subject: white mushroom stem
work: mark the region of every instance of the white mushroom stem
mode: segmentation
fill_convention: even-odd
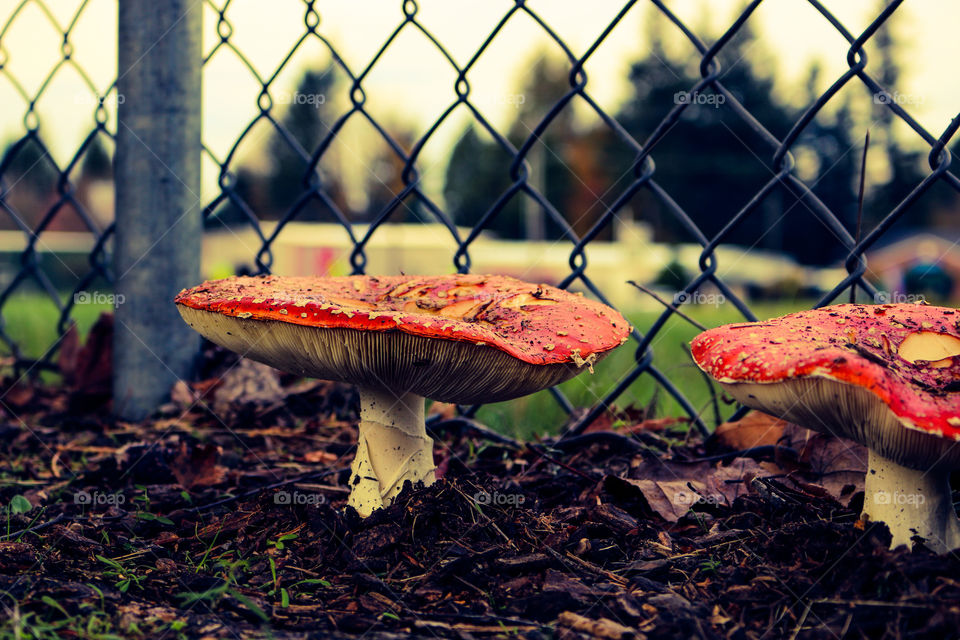
[[[870,450],[869,457],[869,466],[866,477],[863,513],[868,520],[885,522],[892,535],[891,547],[902,545],[912,546],[912,536],[924,537],[926,547],[938,553],[943,553],[960,547],[960,524],[953,506],[948,471],[920,471],[907,468]]]
[[[349,505],[354,507],[361,516],[366,517],[376,509],[388,506],[407,480],[414,484],[431,485],[435,479],[432,448],[433,442],[426,434],[424,419],[424,398],[414,393],[398,394],[388,390],[360,388],[361,407],[357,451],[351,468]]]

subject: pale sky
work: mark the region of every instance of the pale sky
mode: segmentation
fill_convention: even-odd
[[[890,23],[901,40],[901,85],[896,88],[905,108],[936,136],[960,110],[960,84],[955,67],[960,57],[960,4],[953,0],[912,0],[896,11]],[[453,101],[454,71],[423,35],[408,26],[364,81],[369,111],[387,126],[397,122],[420,133]],[[760,41],[749,55],[775,72],[778,93],[795,101],[812,59],[821,61],[823,89],[846,68],[846,43],[806,0],[766,0],[751,19]],[[522,13],[514,16],[469,74],[473,101],[498,127],[507,128],[531,63],[544,50],[560,53],[534,21]],[[220,51],[204,72],[204,140],[221,158],[256,112],[257,84],[231,51]],[[227,14],[233,26],[232,41],[265,76],[271,72],[303,30],[304,4],[299,0],[234,0]],[[317,1],[322,33],[332,41],[354,71],[359,72],[402,19],[400,3],[393,0]],[[586,64],[589,93],[610,113],[627,97],[626,75],[631,62],[648,52],[644,24],[651,5],[639,1]],[[60,61],[62,37],[35,3],[29,1],[0,40],[0,60],[30,95],[35,92],[49,70]],[[418,18],[444,44],[458,64],[464,64],[512,4],[506,0],[420,0]],[[62,166],[80,143],[92,122],[95,102],[79,75],[69,66],[62,67],[39,102],[43,136]],[[102,92],[116,75],[116,0],[89,0],[72,34],[73,56]],[[556,30],[576,55],[584,52],[622,6],[622,0],[528,0],[528,5]],[[667,4],[698,34],[715,34],[735,16],[743,0],[667,0]],[[421,171],[430,192],[441,190],[446,156],[467,122],[467,111],[461,106],[438,131],[425,150]],[[370,127],[357,117],[340,135],[335,151],[358,185],[371,158]],[[0,142],[20,136],[26,105],[5,74],[0,73]],[[325,66],[329,58],[322,44],[311,38],[295,55],[274,86],[274,95],[292,91],[304,68]],[[826,4],[853,34],[858,34],[878,10],[875,0],[825,0]],[[255,129],[238,156],[252,164],[262,160],[267,128]],[[67,25],[82,0],[47,0],[55,19]],[[216,12],[205,8],[205,53],[216,40]],[[214,193],[217,168],[205,160],[203,182],[206,199]],[[672,28],[664,35],[669,48],[682,52],[692,52]],[[22,0],[0,0],[0,25],[5,23]],[[328,105],[347,109],[344,86],[340,96],[330,96]],[[115,96],[109,98],[111,130],[115,128]]]

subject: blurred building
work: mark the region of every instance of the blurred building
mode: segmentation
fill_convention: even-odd
[[[659,304],[629,285],[630,280],[652,286],[669,298],[698,275],[702,247],[696,244],[671,245],[655,242],[649,225],[622,219],[614,227],[611,241],[594,240],[584,250],[587,277],[617,306],[659,308]],[[810,297],[832,287],[846,273],[841,269],[821,269],[803,266],[785,254],[722,244],[714,250],[718,277],[739,296],[752,300],[776,297]],[[363,241],[369,226],[356,223],[351,233],[337,223],[289,222],[270,245],[272,257],[260,255],[273,273],[285,275],[350,275],[355,242]],[[420,274],[456,272],[453,259],[459,247],[450,230],[442,224],[391,223],[379,226],[364,245],[365,271],[371,274]],[[535,282],[558,284],[571,273],[571,242],[506,240],[482,234],[469,245],[470,269],[472,273],[500,273]],[[39,265],[56,289],[71,290],[89,270],[87,253],[94,247],[94,237],[88,232],[55,230],[43,232],[35,243]],[[247,225],[209,230],[203,238],[202,271],[205,279],[258,271],[256,259],[262,242],[251,226]],[[12,281],[20,267],[19,256],[27,244],[27,237],[20,231],[0,231],[0,288]],[[261,222],[263,235],[270,238],[276,228],[276,221]],[[469,236],[470,228],[456,228],[461,241]],[[666,270],[675,278],[665,285],[661,278]],[[570,289],[585,291],[582,281],[575,281]],[[960,274],[960,260],[952,268]],[[708,284],[700,288],[704,293],[712,286]]]
[[[932,301],[960,300],[960,231],[946,232],[925,230],[913,232],[896,237],[867,253],[868,273],[881,281],[885,288],[894,294],[911,295],[924,295]]]
[[[660,304],[638,293],[627,281],[653,284],[668,265],[679,264],[686,282],[699,272],[700,245],[693,244],[671,245],[655,242],[649,225],[622,219],[614,227],[612,241],[592,241],[584,250],[587,277],[617,306],[658,308]],[[749,298],[780,296],[795,297],[809,291],[821,292],[820,282],[836,283],[837,271],[804,267],[783,253],[722,245],[715,250],[719,277],[739,295]],[[366,272],[373,274],[453,273],[457,244],[448,228],[440,224],[391,224],[380,226],[365,245]],[[292,222],[286,225],[272,245],[272,272],[285,275],[346,275],[351,273],[351,255],[354,245],[345,228],[338,224]],[[571,242],[505,240],[482,234],[469,246],[470,270],[474,273],[496,273],[510,275],[529,281],[557,284],[571,273]],[[257,237],[249,226],[206,233],[202,267],[206,277],[222,277],[254,266],[252,260],[260,245]],[[367,231],[366,225],[353,225],[353,237],[360,241]],[[276,223],[263,223],[264,234],[269,237]],[[468,237],[470,228],[457,228],[461,239]],[[577,280],[570,289],[584,290],[583,284]],[[662,291],[669,298],[677,288]]]

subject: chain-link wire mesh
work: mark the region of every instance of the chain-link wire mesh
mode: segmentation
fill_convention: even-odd
[[[111,282],[110,259],[106,249],[113,225],[93,215],[84,199],[77,196],[77,183],[82,165],[96,153],[110,153],[116,127],[108,127],[112,111],[115,116],[115,80],[106,86],[98,86],[92,76],[75,59],[71,36],[89,2],[81,2],[65,23],[45,2],[17,2],[0,27],[0,82],[5,82],[23,102],[4,104],[1,119],[3,126],[18,118],[22,119],[23,135],[9,144],[0,160],[0,211],[12,227],[23,234],[23,248],[19,255],[19,267],[0,289],[0,339],[8,348],[18,369],[25,367],[35,370],[51,368],[60,338],[38,358],[25,355],[19,343],[7,331],[9,309],[18,304],[18,294],[35,289],[58,310],[57,334],[61,339],[69,325],[76,298],[98,281]],[[43,134],[38,105],[45,97],[55,79],[69,73],[81,80],[84,95],[74,94],[71,107],[89,113],[89,126],[81,142],[65,162],[58,163],[50,149],[50,140]],[[11,69],[13,61],[31,58],[34,54],[28,49],[12,51],[7,47],[8,35],[28,11],[41,15],[46,24],[61,37],[59,57],[33,86]],[[63,262],[48,244],[44,232],[69,217],[73,229],[88,232],[92,238],[85,265]],[[49,271],[65,271],[74,289],[65,295],[55,283]],[[51,187],[47,193],[29,193],[31,178],[39,175],[47,178]],[[101,159],[100,172],[109,172],[109,156]],[[52,258],[45,261],[41,259],[45,254]]]
[[[711,93],[724,98],[722,108],[744,122],[768,150],[764,162],[771,175],[757,192],[744,195],[742,207],[715,234],[706,235],[674,197],[658,184],[655,160],[659,146],[691,106],[691,101],[678,101],[644,140],[637,139],[592,97],[585,65],[629,12],[640,10],[636,1],[627,2],[584,52],[574,52],[535,8],[520,0],[507,7],[501,20],[468,60],[458,60],[441,39],[418,18],[418,4],[412,0],[401,2],[402,18],[364,66],[352,67],[320,26],[320,15],[313,1],[304,1],[303,29],[277,67],[263,74],[235,43],[230,1],[205,0],[208,16],[215,15],[217,38],[205,50],[204,66],[226,55],[240,61],[260,88],[256,114],[225,155],[218,155],[207,145],[203,153],[219,167],[219,191],[203,211],[208,219],[224,206],[231,206],[255,232],[261,245],[253,258],[256,273],[268,273],[273,262],[272,248],[280,233],[309,206],[320,206],[345,230],[354,246],[349,258],[353,273],[365,273],[369,241],[402,211],[414,205],[448,229],[456,248],[449,259],[461,274],[471,270],[471,247],[515,198],[526,199],[541,207],[569,247],[569,272],[559,285],[564,288],[576,286],[609,303],[601,287],[592,280],[586,250],[612,223],[638,193],[650,195],[701,248],[698,273],[682,288],[688,295],[709,284],[717,288],[747,319],[756,319],[749,306],[718,274],[717,250],[736,227],[754,221],[766,198],[779,188],[787,188],[834,237],[845,255],[846,276],[816,302],[817,307],[835,301],[842,293],[858,288],[872,296],[877,291],[867,279],[864,255],[937,182],[960,192],[960,181],[950,169],[951,156],[946,147],[960,124],[957,118],[940,134],[927,132],[893,96],[893,87],[884,87],[869,71],[865,46],[903,2],[891,1],[859,35],[848,30],[820,1],[806,0],[822,17],[824,30],[838,33],[849,45],[846,71],[808,105],[785,135],[775,136],[725,85],[718,57],[750,20],[762,0],[752,0],[713,44],[704,42],[660,0],[649,2],[698,51],[700,79],[687,90],[689,95]],[[858,237],[842,222],[845,218],[828,206],[798,174],[792,150],[822,110],[848,83],[859,83],[929,147],[929,171],[901,202],[891,203],[879,223]],[[92,279],[109,275],[106,241],[112,229],[99,227],[73,195],[72,171],[94,137],[111,135],[102,103],[97,106],[90,133],[68,166],[58,166],[51,160],[36,125],[35,106],[46,84],[31,94],[23,90],[4,64],[13,53],[3,47],[3,34],[16,19],[15,11],[0,32],[0,77],[14,83],[26,103],[23,136],[9,147],[0,164],[0,206],[17,224],[27,240],[19,271],[0,293],[0,307],[6,309],[27,280],[35,280],[61,311],[60,333],[70,319],[72,298],[62,299],[37,261],[37,248],[49,223],[67,206],[75,207],[95,238],[87,273],[81,277],[75,291],[83,290]],[[530,153],[573,102],[589,110],[634,157],[628,179],[584,234],[577,232],[531,176]],[[468,75],[510,21],[529,19],[565,54],[568,88],[518,146],[474,105]],[[455,110],[464,110],[510,159],[502,168],[510,183],[465,236],[447,210],[428,194],[421,181],[422,150]],[[448,107],[412,144],[403,144],[370,112],[363,84],[397,38],[411,31],[441,54],[457,75]],[[347,123],[356,118],[371,126],[402,165],[401,186],[368,223],[358,227],[321,180],[321,164]],[[317,42],[327,49],[336,69],[347,78],[348,107],[335,120],[317,145],[308,146],[283,124],[274,100],[277,78],[307,42]],[[284,214],[270,228],[262,224],[262,215],[237,187],[237,148],[265,121],[299,160],[300,190]],[[612,404],[641,376],[650,376],[702,430],[701,409],[690,402],[654,359],[651,344],[682,303],[682,297],[670,301],[653,324],[633,330],[634,361],[615,385],[586,412],[582,412],[569,433],[577,433]],[[36,224],[27,225],[10,201],[9,168],[28,145],[38,145],[56,174],[56,197]],[[63,56],[47,79],[69,64],[84,73],[70,58],[70,25],[61,25],[50,19],[63,36]],[[18,346],[0,327],[0,334],[20,364],[24,362]],[[576,409],[560,391],[552,392],[567,414]],[[114,87],[98,88],[88,81],[90,91],[100,102]]]

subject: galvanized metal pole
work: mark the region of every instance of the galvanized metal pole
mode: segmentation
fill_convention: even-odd
[[[181,288],[195,284],[199,275],[202,229],[202,208],[200,197],[201,135],[201,49],[202,3],[197,0],[165,0],[161,2],[125,1],[119,3],[118,74],[118,116],[115,169],[116,191],[116,229],[114,259],[118,305],[115,318],[113,390],[115,413],[126,419],[143,419],[167,398],[175,380],[189,375],[198,346],[198,337],[180,318],[171,299]]]

